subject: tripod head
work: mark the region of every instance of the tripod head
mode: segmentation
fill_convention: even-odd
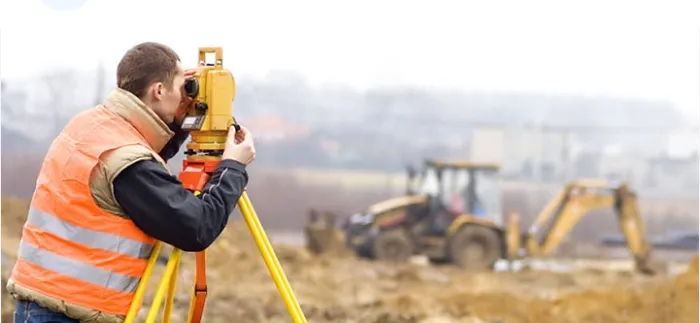
[[[194,100],[182,123],[182,129],[189,130],[191,137],[191,142],[187,144],[185,153],[190,160],[208,160],[214,158],[218,159],[224,149],[228,131],[231,125],[235,125],[238,130],[235,120],[232,115],[232,104],[236,94],[235,80],[231,72],[223,68],[223,51],[221,47],[201,47],[199,51],[198,73],[185,83],[185,94]],[[208,60],[208,56],[214,58]]]

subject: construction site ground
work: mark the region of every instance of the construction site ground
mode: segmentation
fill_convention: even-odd
[[[650,277],[624,270],[586,269],[562,271],[521,268],[517,271],[469,273],[450,266],[433,266],[418,262],[398,264],[362,261],[344,251],[325,255],[313,255],[300,246],[275,245],[276,252],[309,322],[422,322],[579,323],[614,323],[618,322],[653,323],[672,322],[677,323],[698,322],[698,261],[697,256],[677,274]],[[232,221],[222,236],[208,251],[208,275],[209,289],[203,322],[291,322],[284,305],[244,222]],[[4,198],[2,204],[3,297],[2,302],[3,322],[11,322],[13,303],[3,287],[16,256],[17,248],[28,205],[26,201]],[[173,322],[185,322],[189,304],[191,282],[194,276],[194,256],[186,253],[179,275]],[[138,321],[143,321],[164,265],[156,269]]]

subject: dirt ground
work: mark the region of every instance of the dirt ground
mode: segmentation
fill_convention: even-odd
[[[668,322],[681,323],[698,321],[698,258],[694,259],[687,272],[676,277],[646,277],[632,273],[586,270],[574,273],[531,271],[484,273],[466,273],[449,266],[438,267],[416,264],[394,264],[360,261],[349,255],[315,256],[301,248],[277,245],[275,250],[309,322],[380,322],[561,323],[614,323],[618,322],[657,323]],[[286,310],[244,222],[233,221],[220,239],[208,251],[208,270],[209,291],[203,322],[291,322]],[[17,244],[27,207],[26,201],[3,199],[2,208],[3,291],[3,318],[12,311],[12,305],[4,291],[5,279],[16,253]],[[189,301],[189,293],[194,274],[194,257],[188,253],[184,258],[179,280],[173,322],[185,322]],[[153,279],[140,316],[145,316],[157,282]],[[154,277],[159,277],[161,266]]]

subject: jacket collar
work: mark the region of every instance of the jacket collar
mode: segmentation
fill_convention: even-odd
[[[153,110],[137,97],[131,93],[116,87],[107,98],[104,105],[109,110],[121,116],[134,127],[145,139],[154,151],[159,153],[167,143],[174,135],[173,131],[169,129],[168,125],[157,116]]]

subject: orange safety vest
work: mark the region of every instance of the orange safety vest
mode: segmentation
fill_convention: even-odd
[[[58,136],[49,148],[38,177],[27,220],[23,230],[17,261],[10,278],[17,284],[53,298],[109,314],[126,315],[138,284],[142,276],[156,240],[143,232],[130,220],[104,211],[97,206],[90,194],[89,181],[91,171],[98,165],[100,156],[104,153],[128,145],[140,145],[152,149],[144,137],[126,120],[101,105],[76,116]],[[160,162],[166,164],[157,154],[153,153]]]

